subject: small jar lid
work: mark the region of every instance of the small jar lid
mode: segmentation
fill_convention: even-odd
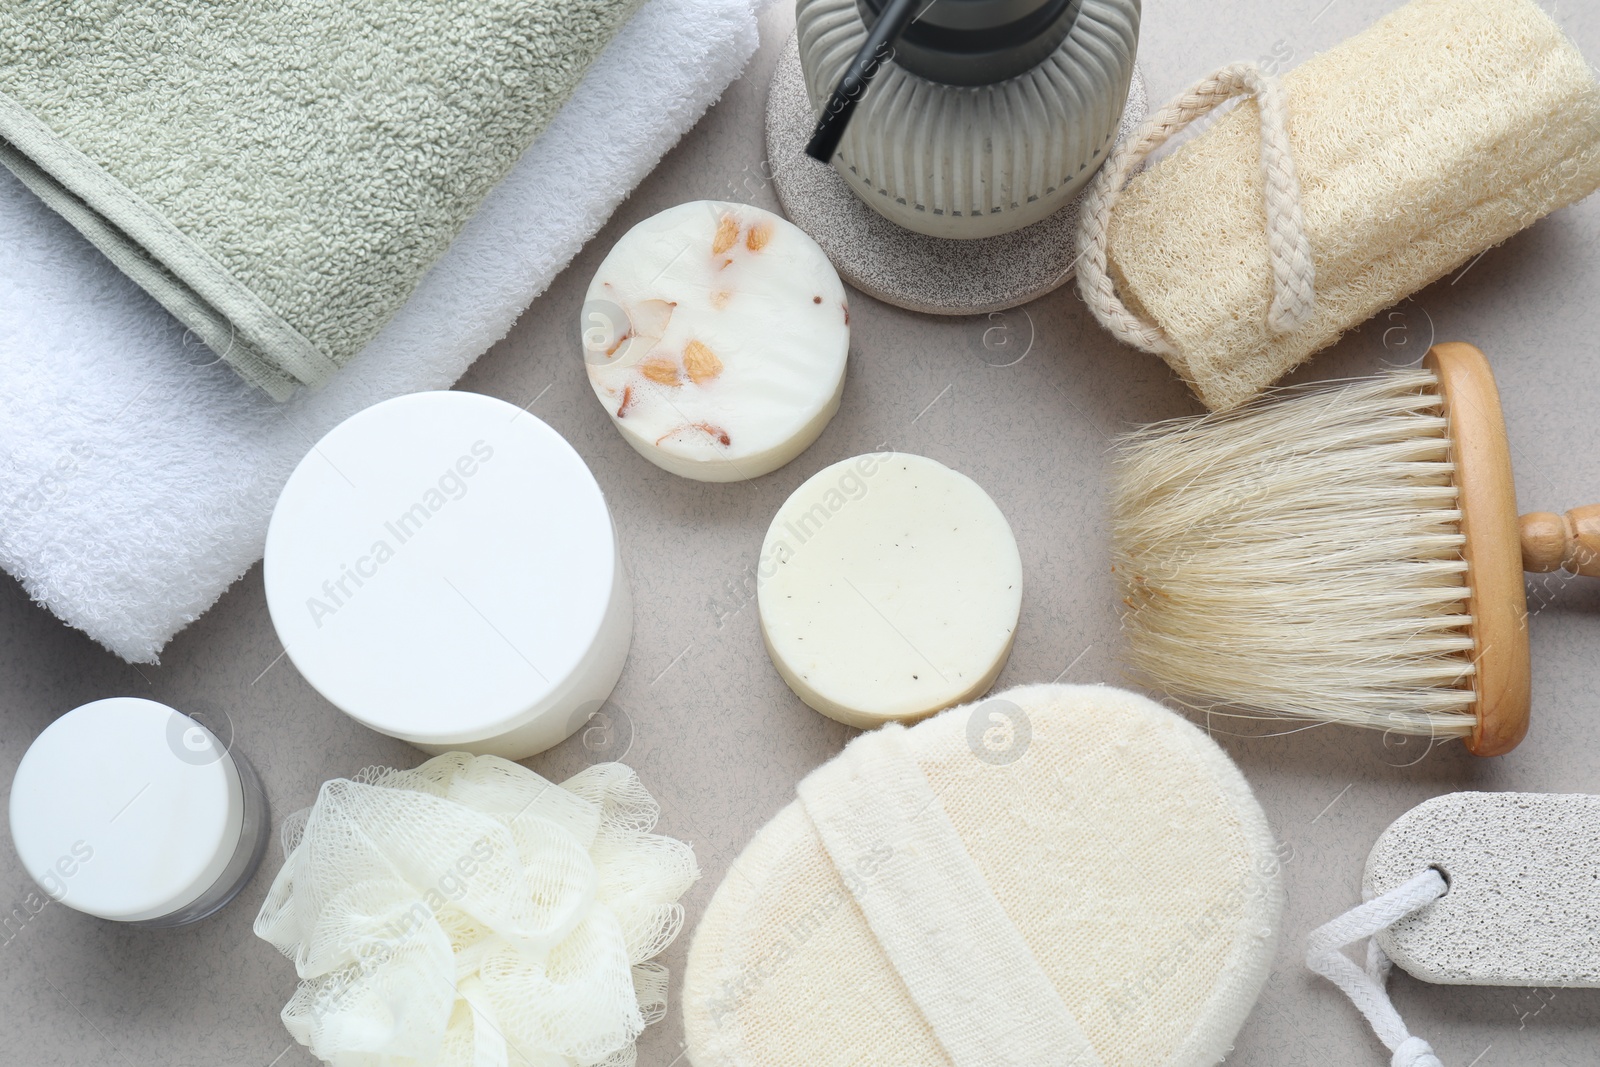
[[[216,738],[197,721],[157,702],[138,698],[111,698],[81,706],[56,720],[34,741],[20,763],[10,791],[9,814],[13,842],[26,870],[51,898],[80,911],[116,921],[141,921],[163,917],[195,901],[218,881],[239,844],[243,819],[243,791],[234,762]]]
[[[551,427],[514,405],[483,395],[453,391],[410,394],[364,409],[329,432],[301,461],[279,497],[267,535],[264,574],[270,615],[289,658],[312,685],[340,709],[374,730],[421,745],[471,747],[552,715],[571,717],[570,699],[602,635],[621,575],[614,529],[599,486],[578,453]],[[581,718],[558,730],[560,740],[581,724]]]

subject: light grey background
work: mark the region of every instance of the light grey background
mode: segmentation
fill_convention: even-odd
[[[746,74],[461,386],[527,405],[566,436],[591,465],[614,507],[637,600],[636,640],[609,713],[621,729],[595,753],[573,741],[528,763],[557,780],[596,758],[625,754],[665,808],[661,829],[695,844],[705,876],[688,897],[689,927],[665,959],[679,977],[693,924],[733,858],[756,829],[792,797],[794,784],[853,735],[799,703],[766,661],[756,624],[750,574],[770,515],[793,488],[822,465],[883,445],[926,454],[966,472],[987,488],[1014,524],[1028,582],[1019,636],[1001,686],[1052,679],[1120,682],[1117,603],[1106,557],[1107,436],[1134,423],[1197,410],[1159,360],[1114,345],[1067,290],[994,320],[922,318],[852,293],[851,371],[842,411],[818,443],[791,466],[751,483],[715,486],[679,480],[646,463],[618,436],[588,389],[574,334],[585,285],[611,243],[640,218],[690,198],[732,198],[777,207],[760,171],[765,85],[793,18],[782,1],[764,17],[762,50]],[[1253,783],[1286,850],[1289,906],[1276,972],[1229,1062],[1266,1067],[1383,1064],[1388,1059],[1350,1005],[1300,964],[1305,932],[1355,902],[1366,850],[1391,820],[1426,797],[1460,788],[1600,793],[1595,683],[1600,676],[1600,582],[1533,581],[1534,729],[1520,750],[1493,761],[1331,726],[1271,737],[1281,729],[1217,721],[1216,733]],[[52,905],[0,945],[0,1061],[36,1065],[305,1065],[316,1061],[288,1039],[277,1015],[295,985],[291,964],[249,931],[279,858],[276,852],[237,902],[216,918],[178,932],[123,929]],[[1544,222],[1355,333],[1297,378],[1361,374],[1419,357],[1431,338],[1472,340],[1491,354],[1501,380],[1523,508],[1562,508],[1599,500],[1600,197]],[[279,655],[256,567],[168,649],[159,668],[131,668],[33,605],[9,578],[0,587],[0,780],[7,781],[32,738],[55,717],[92,698],[138,694],[232,719],[238,747],[256,763],[279,816],[310,803],[320,782],[373,764],[414,765],[421,753],[355,725],[315,694]],[[1600,991],[1429,987],[1400,974],[1391,983],[1398,1009],[1450,1066],[1600,1065]],[[1157,102],[1224,61],[1259,58],[1294,64],[1359,30],[1393,5],[1383,0],[1243,0],[1206,4],[1153,0],[1147,10],[1140,59]],[[1555,15],[1591,59],[1600,59],[1600,4],[1563,0]],[[681,1055],[677,1005],[640,1043],[641,1065],[667,1067]],[[22,901],[32,887],[7,842],[0,845],[0,908]]]

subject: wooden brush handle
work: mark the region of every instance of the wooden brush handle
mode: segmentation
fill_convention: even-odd
[[[1475,645],[1473,680],[1477,726],[1466,742],[1470,752],[1484,757],[1510,752],[1527,732],[1531,707],[1531,655],[1528,638],[1526,597],[1509,445],[1497,388],[1485,354],[1469,344],[1453,342],[1434,345],[1425,357],[1423,366],[1437,374],[1439,394],[1450,424],[1451,450],[1464,545],[1461,552],[1469,567],[1467,609],[1473,620],[1468,631]]]
[[[1520,535],[1524,570],[1536,572],[1549,572],[1564,568],[1573,573],[1600,578],[1600,504],[1569,510],[1564,516],[1549,512],[1533,512],[1520,518]]]

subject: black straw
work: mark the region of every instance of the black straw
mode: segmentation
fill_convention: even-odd
[[[895,43],[908,25],[912,22],[924,0],[889,0],[872,26],[862,47],[832,93],[820,117],[805,150],[808,156],[825,163],[831,162],[857,104],[883,63],[892,58]]]

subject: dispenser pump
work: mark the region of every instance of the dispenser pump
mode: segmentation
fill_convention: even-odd
[[[823,162],[831,162],[857,103],[884,62],[893,61],[909,72],[932,82],[964,86],[994,84],[1022,74],[1046,59],[1066,39],[1078,17],[1083,0],[855,0],[863,21],[869,26],[867,38],[823,108],[806,153]]]

